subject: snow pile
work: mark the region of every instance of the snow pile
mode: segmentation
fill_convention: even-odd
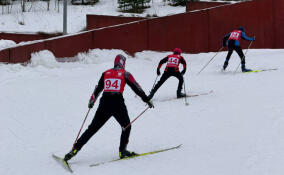
[[[115,49],[111,50],[101,49],[93,49],[86,53],[79,53],[77,56],[78,61],[85,64],[93,64],[104,63],[114,59],[117,54],[121,54],[127,57],[127,55],[124,51]]]
[[[0,50],[2,50],[6,48],[8,48],[15,45],[17,44],[13,41],[11,40],[5,40],[1,39],[0,42]]]
[[[47,50],[44,50],[39,52],[33,53],[32,53],[31,57],[31,61],[29,65],[32,67],[43,66],[41,67],[50,68],[54,68],[59,67],[59,65],[60,63],[56,61],[56,59],[53,53]]]

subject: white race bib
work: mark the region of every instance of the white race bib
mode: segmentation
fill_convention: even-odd
[[[104,90],[109,90],[107,91],[111,90],[118,91],[121,89],[121,79],[109,78],[110,79],[105,79],[104,82]]]

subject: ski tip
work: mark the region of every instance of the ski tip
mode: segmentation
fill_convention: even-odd
[[[61,167],[62,165],[64,169],[71,173],[73,173],[73,171],[70,166],[69,163],[62,158],[54,154],[52,154],[52,156],[60,165],[61,163]]]
[[[253,70],[245,72],[242,73],[250,73],[257,72],[270,71],[276,70],[279,68],[271,68],[269,69],[263,69]]]
[[[183,144],[178,144],[180,145],[176,146],[176,148],[180,148],[182,145]]]

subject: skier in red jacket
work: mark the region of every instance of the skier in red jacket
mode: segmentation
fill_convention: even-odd
[[[115,118],[121,126],[121,127],[125,128],[130,122],[126,106],[124,102],[123,93],[125,84],[128,84],[135,93],[142,98],[143,101],[148,104],[150,108],[154,107],[150,100],[131,74],[125,70],[125,64],[126,58],[120,54],[116,56],[114,63],[114,68],[108,70],[103,73],[89,101],[88,107],[92,108],[101,91],[103,92],[99,105],[93,120],[86,130],[77,141],[74,145],[72,149],[69,153],[65,155],[64,160],[67,161],[77,154],[77,153],[88,141],[107,121],[113,115]],[[122,130],[119,149],[119,154],[120,158],[129,157],[135,155],[137,153],[126,150],[130,133],[131,127],[129,127],[124,130]]]
[[[169,55],[161,60],[157,68],[157,75],[161,75],[160,70],[161,66],[165,63],[167,63],[165,70],[159,81],[153,88],[150,93],[149,98],[151,100],[156,92],[160,87],[168,78],[172,76],[176,77],[179,81],[178,87],[177,90],[177,98],[180,98],[185,97],[185,94],[181,93],[183,82],[184,84],[183,75],[185,74],[186,70],[186,63],[185,59],[181,55],[182,52],[180,48],[176,48],[173,50],[173,54]],[[180,62],[183,66],[183,69],[180,73],[179,68]]]

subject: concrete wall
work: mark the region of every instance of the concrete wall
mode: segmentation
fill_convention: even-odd
[[[170,51],[176,47],[180,47],[184,52],[193,53],[216,51],[222,46],[222,39],[225,34],[240,26],[244,27],[248,36],[256,36],[256,41],[252,44],[251,48],[284,48],[283,32],[284,24],[284,0],[255,0],[246,2],[193,12],[189,12],[175,15],[158,18],[143,20],[126,24],[93,30],[79,34],[55,38],[46,40],[42,43],[22,46],[18,48],[13,48],[0,51],[0,61],[19,62],[25,61],[30,59],[30,53],[40,50],[47,49],[52,51],[56,57],[70,57],[75,56],[78,52],[82,52],[92,48],[119,49],[123,49],[131,54],[145,50]],[[242,41],[243,48],[246,48],[250,42]]]

